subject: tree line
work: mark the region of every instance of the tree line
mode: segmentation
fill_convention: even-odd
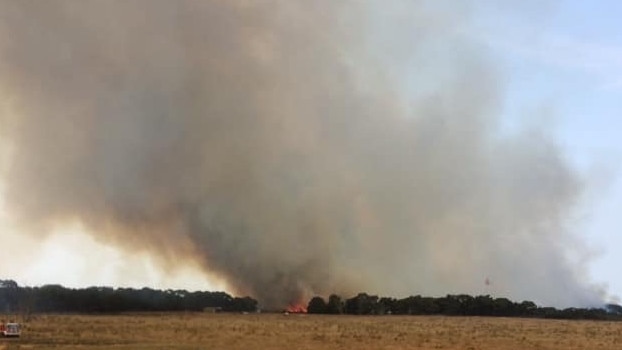
[[[202,311],[209,308],[226,312],[254,312],[258,310],[258,301],[250,297],[234,297],[224,292],[173,290],[159,290],[148,288],[135,289],[131,288],[94,287],[79,289],[67,288],[60,285],[46,285],[38,287],[24,287],[11,280],[0,280],[0,313],[104,313],[166,311]],[[514,302],[506,298],[494,298],[488,295],[473,296],[464,294],[439,297],[411,296],[401,299],[359,293],[353,297],[346,299],[334,294],[325,299],[319,296],[314,297],[308,302],[307,312],[311,314],[386,315],[426,315],[523,317],[568,319],[622,320],[622,306],[615,304],[608,304],[600,308],[574,308],[558,309],[551,307],[541,307],[530,301]]]
[[[564,319],[622,320],[622,306],[615,304],[608,304],[600,308],[571,308],[559,309],[551,307],[541,307],[530,301],[514,302],[506,298],[494,298],[488,295],[473,296],[464,294],[439,297],[426,297],[418,295],[400,299],[370,295],[366,293],[361,293],[349,299],[343,299],[339,296],[334,294],[329,296],[327,300],[319,296],[313,297],[308,303],[307,312],[313,314],[390,315],[429,315],[522,317]]]
[[[257,310],[257,301],[250,297],[234,297],[224,292],[215,292],[201,291],[191,292],[184,290],[159,290],[148,288],[137,289],[129,288],[94,287],[79,289],[66,288],[60,285],[46,285],[39,287],[24,287],[11,280],[0,280],[0,312],[9,313],[63,313],[67,312],[84,313],[108,313],[131,312],[166,311],[201,311],[207,308],[211,308],[233,312],[251,312]]]

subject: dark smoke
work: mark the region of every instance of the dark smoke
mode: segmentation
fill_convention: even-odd
[[[169,1],[165,0],[55,1],[4,0],[0,2],[0,89],[5,107],[0,122],[0,135],[11,150],[3,176],[7,208],[24,230],[36,234],[60,223],[79,220],[101,241],[130,249],[145,249],[165,263],[198,260],[206,270],[224,278],[236,292],[253,294],[266,306],[281,306],[311,294],[369,292],[400,296],[416,293],[437,295],[456,292],[500,294],[555,305],[585,305],[599,300],[599,296],[580,280],[585,277],[571,256],[575,242],[566,225],[583,186],[545,130],[534,128],[501,134],[502,79],[477,45],[451,28],[468,27],[468,20],[426,1],[391,2],[391,6],[359,1]]]

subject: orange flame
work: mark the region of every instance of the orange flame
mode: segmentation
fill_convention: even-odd
[[[286,310],[289,313],[307,313],[307,309],[305,305],[301,304],[292,304],[294,305],[289,305]]]

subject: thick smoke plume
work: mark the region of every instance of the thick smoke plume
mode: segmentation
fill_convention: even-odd
[[[3,104],[0,128],[4,146],[4,175],[6,209],[23,230],[37,235],[65,222],[81,222],[100,241],[129,249],[148,251],[161,259],[163,267],[169,262],[200,262],[207,272],[224,278],[235,292],[253,295],[265,306],[282,306],[312,294],[368,292],[397,296],[414,294],[491,293],[556,305],[584,305],[598,300],[599,296],[581,282],[581,271],[570,255],[576,243],[565,226],[583,186],[545,131],[537,128],[501,132],[502,79],[482,50],[458,29],[469,28],[468,20],[455,15],[463,10],[422,1],[395,2],[331,1],[141,1],[5,1],[0,1],[0,88]]]

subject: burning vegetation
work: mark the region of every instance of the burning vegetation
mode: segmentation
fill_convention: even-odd
[[[307,313],[307,307],[303,304],[293,304],[295,305],[291,305],[286,308],[285,312],[290,313],[302,314]]]

